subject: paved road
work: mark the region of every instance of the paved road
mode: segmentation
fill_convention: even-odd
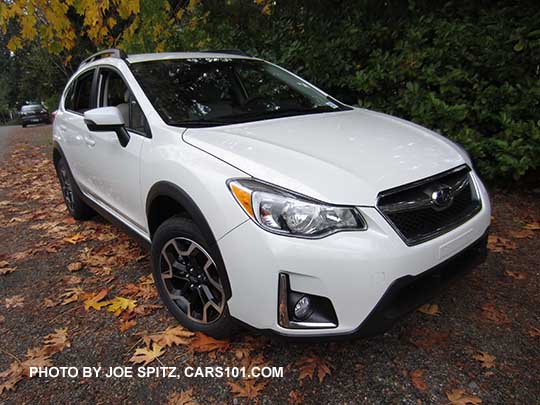
[[[17,126],[1,126],[0,129],[0,157],[2,157],[6,147],[8,137]]]
[[[197,402],[247,404],[255,401],[235,398],[240,393],[258,393],[261,403],[354,404],[450,404],[447,393],[456,398],[462,394],[485,404],[538,404],[540,396],[540,254],[540,230],[525,238],[510,236],[525,224],[540,221],[540,200],[533,194],[494,192],[492,234],[502,237],[496,246],[500,253],[491,253],[486,263],[453,284],[429,303],[438,305],[434,314],[414,312],[385,334],[368,339],[320,343],[296,344],[285,341],[266,341],[241,330],[227,348],[205,352],[194,351],[193,345],[175,345],[165,348],[165,354],[148,366],[178,367],[180,375],[186,367],[239,367],[248,365],[284,367],[283,378],[257,379],[211,378],[139,378],[134,368],[134,378],[25,378],[16,385],[16,390],[0,393],[0,404],[41,403],[165,403],[170,395],[191,389]],[[41,347],[44,337],[59,329],[66,328],[71,346],[51,356],[51,363],[57,367],[129,367],[136,348],[145,348],[141,337],[178,324],[164,308],[134,316],[135,324],[121,332],[121,319],[103,308],[85,311],[82,301],[60,304],[68,289],[95,294],[105,289],[109,298],[120,296],[135,300],[138,308],[161,303],[155,296],[132,295],[133,287],[150,274],[150,263],[128,238],[99,218],[82,222],[71,221],[63,207],[61,194],[50,159],[51,140],[50,126],[0,128],[4,159],[0,164],[0,201],[8,201],[0,205],[0,259],[17,270],[0,278],[0,375],[10,370],[15,358],[25,359],[29,349]],[[74,261],[81,261],[84,267],[74,274],[67,269]],[[7,152],[8,144],[19,151],[12,159]],[[74,244],[65,241],[75,235],[83,237]],[[0,377],[0,390],[11,377]]]

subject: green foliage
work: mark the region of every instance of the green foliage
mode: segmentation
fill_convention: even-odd
[[[344,101],[405,118],[439,132],[460,143],[471,153],[477,167],[487,179],[512,182],[540,168],[540,2],[493,1],[489,2],[395,1],[385,2],[365,0],[346,2],[327,0],[277,2],[270,16],[263,15],[250,1],[230,1],[229,7],[212,7],[212,1],[201,11],[209,14],[194,30],[182,31],[171,45],[174,49],[221,48],[238,48],[285,66]]]
[[[540,171],[540,2],[536,0],[351,0],[293,0],[281,1],[259,0],[157,0],[140,1],[140,13],[110,28],[119,45],[128,52],[175,51],[210,49],[239,49],[289,68],[343,101],[408,119],[445,135],[463,145],[472,155],[476,165],[486,179],[509,182]],[[52,111],[67,78],[80,60],[95,51],[95,45],[82,35],[67,56],[53,57],[35,45],[26,45],[13,54],[1,54],[0,106],[12,108],[29,98],[44,100]],[[16,32],[18,26],[11,24],[0,42],[4,50],[11,31]],[[79,32],[82,28],[80,18],[72,15],[70,22]]]

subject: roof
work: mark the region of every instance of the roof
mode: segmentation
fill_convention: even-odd
[[[151,61],[162,60],[185,59],[207,58],[216,59],[222,58],[225,59],[257,59],[251,57],[229,53],[197,52],[166,52],[162,53],[155,53],[135,54],[127,56],[127,61],[130,63],[134,63]]]

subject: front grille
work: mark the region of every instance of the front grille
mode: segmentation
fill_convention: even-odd
[[[379,209],[405,242],[409,246],[421,243],[447,232],[465,222],[477,213],[481,207],[481,203],[470,175],[470,170],[466,165],[426,179],[380,193],[377,204]]]

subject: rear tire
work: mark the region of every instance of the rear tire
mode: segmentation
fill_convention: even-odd
[[[22,124],[22,127],[25,128],[27,127],[27,124]]]
[[[154,280],[161,299],[172,314],[182,325],[193,331],[199,331],[218,339],[222,339],[231,335],[234,330],[234,322],[229,313],[223,286],[224,284],[218,275],[223,273],[217,271],[219,262],[214,259],[218,254],[212,246],[207,242],[202,233],[192,220],[181,217],[172,217],[161,224],[155,233],[152,243],[152,263]]]
[[[56,165],[56,169],[63,195],[64,201],[69,212],[72,217],[77,220],[85,220],[91,218],[95,213],[84,201],[78,187],[64,158],[61,158]]]

